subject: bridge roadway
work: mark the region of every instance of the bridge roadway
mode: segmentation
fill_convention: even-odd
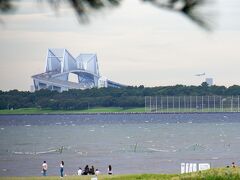
[[[99,78],[101,77],[88,71],[82,70],[70,70],[70,71],[59,73],[59,71],[55,71],[47,72],[39,74],[32,76],[32,78],[38,81],[38,82],[46,84],[46,86],[52,85],[60,88],[73,89],[83,89],[81,90],[92,88],[94,87],[94,85],[89,83],[90,84],[84,83],[86,84],[74,82],[62,80],[58,78],[67,75],[70,73],[74,73],[79,74],[83,73],[94,78]],[[110,80],[107,80],[107,87],[113,87],[117,88],[121,87],[125,87],[126,86],[121,84]]]
[[[86,89],[87,87],[79,83],[71,82],[69,81],[65,81],[52,77],[53,75],[57,75],[57,73],[41,73],[43,74],[38,74],[31,77],[33,78],[40,81],[41,82],[48,84],[49,84],[59,87],[65,87],[71,89]]]

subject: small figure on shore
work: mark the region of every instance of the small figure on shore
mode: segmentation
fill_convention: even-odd
[[[80,176],[81,176],[83,172],[81,168],[79,166],[78,172],[77,170],[77,175]]]
[[[95,175],[95,173],[94,166],[92,166],[89,170],[89,174],[91,175]]]
[[[100,173],[101,172],[97,169],[96,168],[95,174],[97,177]]]
[[[108,167],[108,174],[110,175],[114,174],[112,172],[112,166],[110,164]]]
[[[82,174],[83,175],[88,175],[89,173],[89,169],[88,165],[86,165]]]
[[[232,168],[235,168],[236,167],[235,162],[232,162]]]
[[[46,177],[47,173],[48,166],[45,160],[42,165],[42,173],[44,177],[45,175]]]
[[[60,177],[63,178],[64,170],[64,161],[61,161],[60,166]]]

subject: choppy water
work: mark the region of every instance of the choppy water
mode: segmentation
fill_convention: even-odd
[[[229,165],[233,161],[239,164],[240,158],[240,113],[214,113],[212,114],[127,114],[105,115],[5,115],[0,116],[0,176],[10,176],[41,175],[41,165],[44,160],[48,161],[49,168],[48,175],[57,175],[59,172],[59,161],[65,160],[65,174],[75,174],[79,166],[83,168],[86,164],[93,165],[102,172],[106,174],[107,166],[111,164],[115,174],[126,173],[176,173],[180,172],[180,162],[193,162],[197,163],[204,162],[211,163],[211,167],[216,167]],[[61,154],[58,149],[63,146],[63,150]]]

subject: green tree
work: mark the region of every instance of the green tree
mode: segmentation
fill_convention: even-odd
[[[146,3],[150,3],[156,7],[163,9],[168,9],[168,10],[183,14],[188,18],[201,27],[210,30],[211,28],[210,21],[206,18],[204,18],[204,14],[200,13],[199,9],[208,3],[208,0],[140,0]],[[51,6],[56,10],[60,8],[61,6],[59,5],[65,5],[65,3],[63,2],[68,2],[77,14],[78,14],[79,22],[84,22],[88,21],[88,13],[92,11],[97,11],[104,8],[108,7],[117,7],[121,4],[122,0],[65,0],[67,1],[57,0],[46,0],[44,1],[48,1]],[[12,11],[17,8],[13,4],[13,0],[0,0],[0,11],[6,13]],[[42,1],[37,1],[40,2]],[[88,10],[90,9],[91,11]]]

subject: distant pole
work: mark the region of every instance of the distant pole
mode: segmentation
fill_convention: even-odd
[[[222,111],[222,97],[220,95],[219,99],[219,103],[220,105],[219,104],[220,110],[221,113]]]
[[[144,97],[145,99],[145,113],[146,111],[146,96]]]
[[[166,97],[167,99],[167,113],[168,111],[168,96]]]
[[[232,95],[231,102],[231,112],[233,112],[233,97]]]
[[[186,110],[186,98],[187,97],[183,96],[183,101],[184,113]]]
[[[196,95],[195,99],[196,97],[196,103],[195,101],[196,104],[196,108],[195,106],[197,112],[198,110],[198,101],[197,103],[198,97]]]
[[[155,101],[156,105],[155,103],[156,109],[156,113],[158,111],[157,108],[158,104],[157,106],[157,95],[155,98],[156,103]]]
[[[223,111],[223,99],[221,97],[221,107],[222,105],[221,109],[222,107],[222,113]]]
[[[238,97],[238,113],[239,111],[239,95]]]
[[[203,111],[203,95],[202,97],[202,113]]]
[[[162,96],[160,97],[161,99],[161,110],[163,113],[163,105]]]
[[[209,111],[209,95],[208,97],[208,113]]]
[[[175,107],[174,100],[174,96],[172,96],[173,104],[173,112],[175,112]]]
[[[214,112],[216,112],[215,109],[216,111],[215,106],[216,106],[215,101],[215,94],[214,97]]]
[[[192,110],[192,99],[190,95],[190,113]]]
[[[181,105],[180,100],[180,96],[178,96],[178,103],[179,113],[181,110]]]
[[[150,101],[149,99],[150,103],[149,101],[150,105],[150,113],[151,111],[151,107],[152,109],[151,104],[151,95],[150,97]]]

